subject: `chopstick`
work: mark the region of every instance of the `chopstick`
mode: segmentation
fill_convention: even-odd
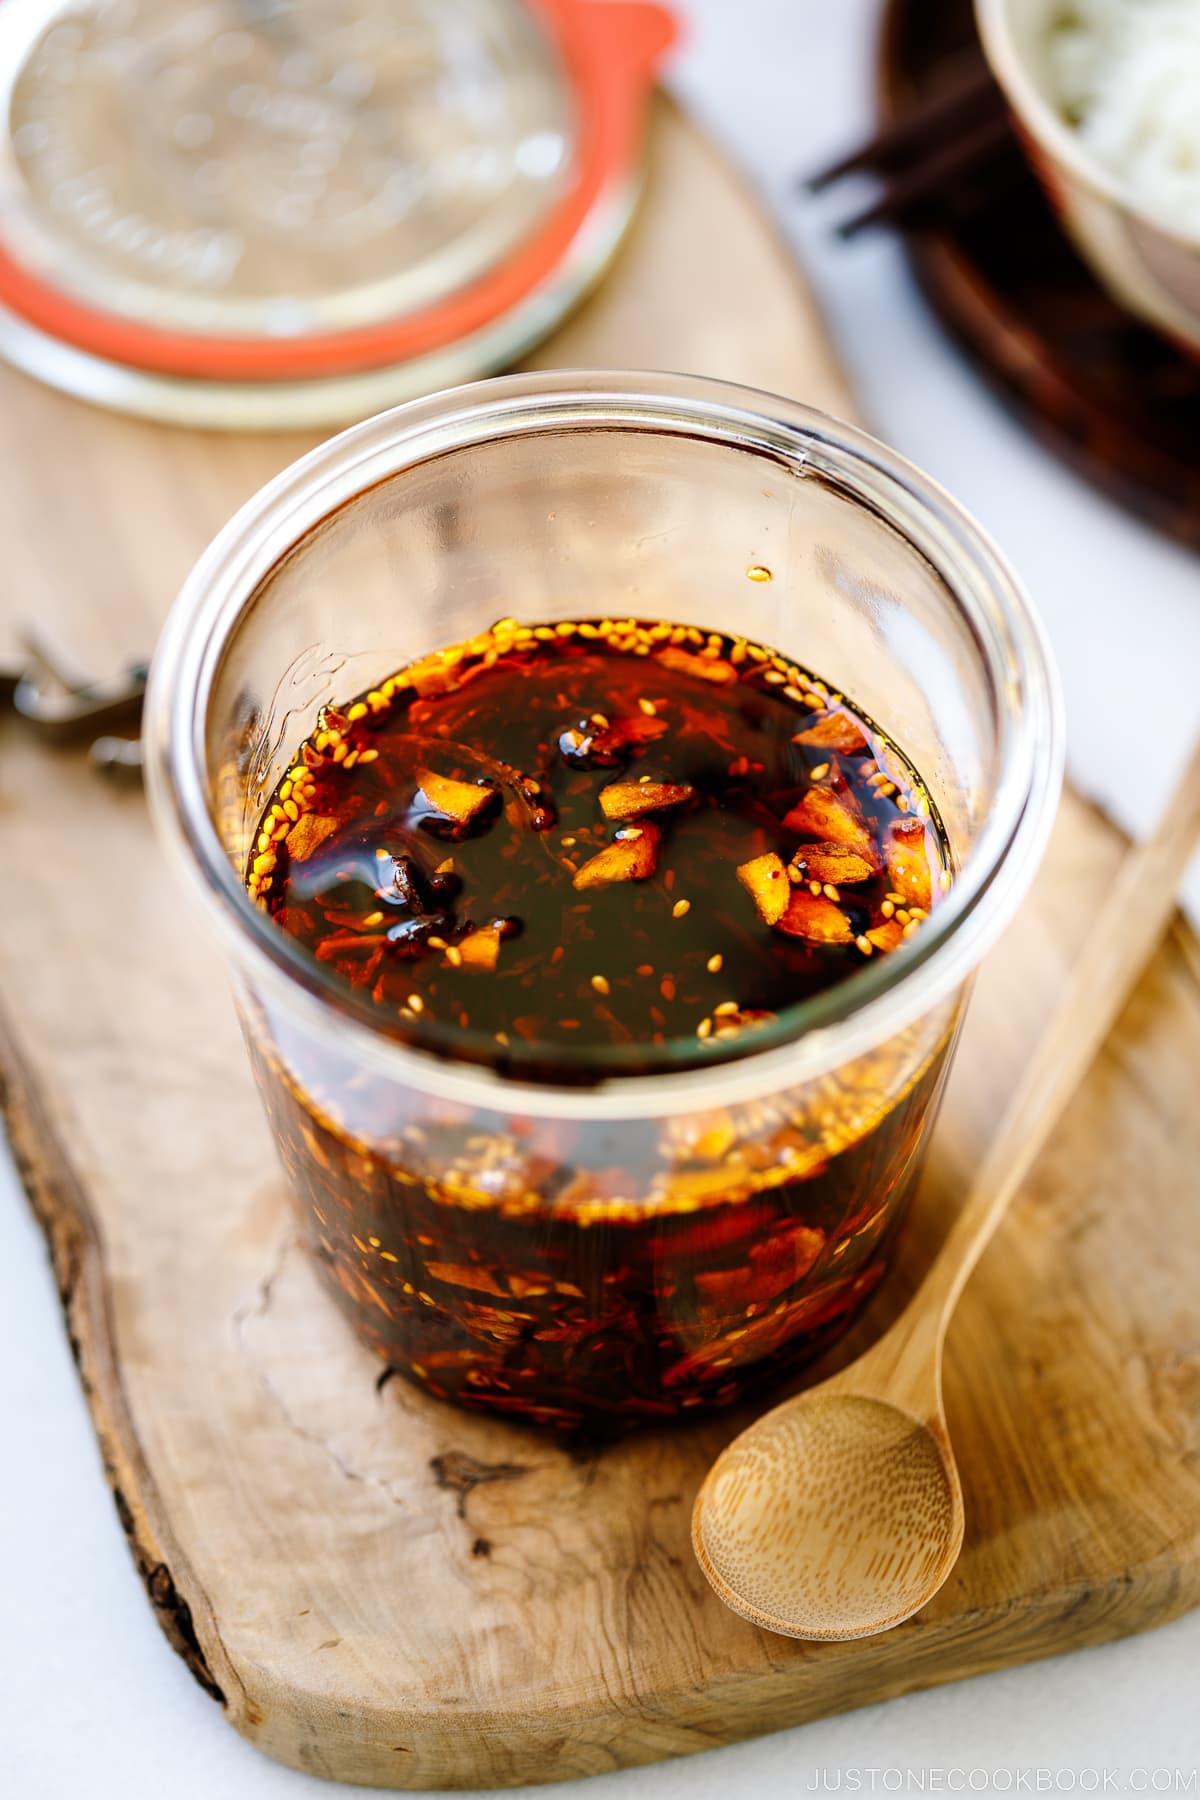
[[[994,157],[1012,138],[1007,120],[1003,116],[987,119],[940,149],[931,150],[908,170],[895,178],[878,201],[838,225],[836,234],[846,241],[872,225],[900,223],[912,217],[924,201],[952,188],[958,178]]]
[[[819,192],[850,174],[873,173],[880,175],[884,187],[879,199],[838,226],[838,235],[846,240],[871,225],[905,223],[929,208],[941,197],[951,198],[962,176],[975,173],[1002,153],[1012,140],[1004,98],[983,59],[973,57],[932,93],[918,100],[910,111],[886,125],[866,143],[801,182],[809,192]]]

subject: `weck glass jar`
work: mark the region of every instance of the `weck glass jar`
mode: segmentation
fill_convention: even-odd
[[[739,1399],[750,1384],[802,1363],[843,1331],[885,1274],[923,1159],[971,973],[1030,883],[1049,831],[1062,769],[1057,687],[1041,630],[1013,576],[980,530],[935,484],[865,434],[787,401],[687,377],[559,373],[509,378],[432,396],[352,428],[297,463],[241,509],[194,569],[168,622],[153,671],[145,725],[151,795],[162,838],[202,895],[227,955],[247,1043],[304,1235],[355,1330],[385,1361],[438,1397],[564,1428],[621,1428]],[[665,1047],[666,1072],[640,1074],[638,1046],[618,1043],[547,1062],[515,1045],[504,1072],[480,1060],[468,1032],[418,1016],[397,1035],[247,898],[246,873],[262,811],[324,703],[343,703],[417,657],[480,632],[500,616],[544,622],[616,613],[746,634],[834,680],[910,756],[943,823],[954,878],[941,903],[905,945],[756,1030],[744,1055],[706,1065],[693,1044]]]

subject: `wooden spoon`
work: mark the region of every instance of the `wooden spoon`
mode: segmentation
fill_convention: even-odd
[[[943,1346],[952,1311],[977,1261],[1137,983],[1173,914],[1178,886],[1200,836],[1200,742],[1153,837],[1127,853],[1080,949],[1059,1006],[1025,1071],[965,1204],[911,1305],[880,1341],[843,1372],[775,1408],[737,1437],[715,1462],[696,1499],[692,1530],[694,1551],[709,1582],[727,1606],[763,1628],[806,1640],[845,1640],[885,1631],[921,1609],[946,1580],[959,1554],[964,1530],[962,1495],[941,1401]]]

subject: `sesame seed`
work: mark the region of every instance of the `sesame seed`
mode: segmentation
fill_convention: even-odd
[[[413,1012],[418,1014],[424,1011],[424,1000],[417,994],[413,993],[407,996],[407,1005]]]
[[[568,849],[573,848],[577,842],[576,836],[566,836],[561,840],[563,847]]]
[[[651,700],[644,698],[639,698],[638,704],[641,712],[647,716],[652,717],[657,716],[655,705]]]
[[[669,976],[665,976],[660,983],[660,992],[665,1000],[670,1001],[675,1000],[676,990],[676,986],[674,980]]]
[[[822,890],[825,897],[832,901],[836,902],[840,900],[840,893],[837,887],[833,884],[829,883],[825,883]]]
[[[640,976],[645,977],[653,976],[654,971],[653,965],[647,964],[637,965],[636,973]]]
[[[363,920],[364,926],[371,927],[378,925],[383,921],[384,915],[382,911],[377,910],[366,916]]]
[[[680,899],[676,901],[672,909],[672,916],[675,918],[681,918],[689,912],[691,903],[686,899]]]
[[[462,960],[461,952],[453,945],[447,947],[446,952],[446,958],[452,967],[456,968],[461,966]]]
[[[824,762],[813,767],[810,771],[810,779],[813,781],[819,781],[829,773],[829,762]]]
[[[602,975],[597,974],[590,977],[590,983],[593,989],[599,994],[603,996],[609,995],[611,990],[609,981]]]
[[[808,884],[811,892],[814,897],[820,897],[822,893],[822,884],[818,881],[810,879]]]
[[[758,564],[749,565],[745,572],[748,579],[757,583],[770,582],[773,578],[772,571],[764,565]]]
[[[706,1039],[711,1033],[713,1029],[713,1023],[711,1018],[705,1017],[698,1026],[696,1032],[697,1037],[701,1039]]]
[[[739,1011],[738,1003],[733,1000],[728,1000],[717,1005],[714,1009],[714,1017],[720,1018],[735,1014]]]
[[[723,965],[723,958],[720,953],[716,953],[707,960],[706,967],[707,971],[714,974],[720,972]]]
[[[895,910],[895,904],[890,900],[885,900],[881,906],[881,914],[885,919],[889,919],[893,917]]]

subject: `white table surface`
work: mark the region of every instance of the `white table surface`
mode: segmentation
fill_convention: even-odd
[[[675,73],[678,88],[754,176],[810,266],[873,427],[947,483],[984,521],[1020,568],[1048,620],[1060,657],[1070,716],[1072,775],[1132,828],[1147,825],[1200,717],[1200,563],[1109,506],[1030,442],[997,408],[925,314],[894,245],[883,235],[848,249],[829,243],[830,203],[798,202],[791,181],[864,133],[873,0],[680,0],[693,32]],[[10,1167],[0,1155],[0,1438],[7,1462],[0,1481],[0,1795],[6,1800],[297,1800],[340,1792],[267,1762],[233,1733],[160,1636],[125,1549],[69,1354],[43,1248]],[[697,1800],[730,1792],[1156,1792],[1200,1792],[1200,1612],[1150,1636],[933,1691],[730,1749],[589,1783],[588,1800]]]

